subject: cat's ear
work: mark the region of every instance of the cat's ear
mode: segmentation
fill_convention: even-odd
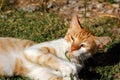
[[[82,29],[80,22],[78,19],[77,15],[74,13],[71,20],[70,24],[70,28],[75,28]]]
[[[99,48],[102,48],[110,42],[113,40],[109,37],[95,37],[95,41]]]

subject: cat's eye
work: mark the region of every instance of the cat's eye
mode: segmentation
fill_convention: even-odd
[[[75,40],[73,36],[71,36],[71,39],[74,41]]]
[[[85,44],[80,44],[80,47],[85,47]]]

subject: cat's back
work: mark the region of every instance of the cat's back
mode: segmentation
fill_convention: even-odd
[[[22,61],[23,57],[23,54],[22,54],[25,48],[26,48],[34,44],[35,44],[35,42],[28,40],[24,40],[13,38],[5,37],[7,38],[1,37],[0,38],[0,77],[4,75],[11,76],[14,74],[22,74],[26,71],[22,70],[24,69],[23,60]]]
[[[35,42],[28,40],[24,40],[15,38],[5,37],[0,37],[0,54],[4,53],[8,53],[20,51],[34,44],[35,44]]]

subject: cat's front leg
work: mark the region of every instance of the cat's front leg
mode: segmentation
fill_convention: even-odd
[[[31,48],[29,48],[25,50],[24,53],[25,58],[29,60],[28,61],[41,65],[50,67],[51,68],[56,70],[61,71],[61,72],[63,76],[63,77],[70,76],[71,72],[74,76],[75,75],[77,74],[77,69],[75,64],[71,62],[64,60],[50,53],[47,53],[43,51],[40,50],[42,49]]]

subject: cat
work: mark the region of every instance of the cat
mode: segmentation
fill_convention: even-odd
[[[28,77],[33,80],[71,80],[71,73],[74,80],[78,80],[77,75],[78,70],[79,70],[84,66],[80,64],[79,63],[80,56],[84,55],[87,59],[88,58],[96,53],[97,50],[105,45],[109,42],[111,41],[110,37],[97,37],[93,35],[90,31],[81,27],[80,21],[79,21],[77,16],[75,15],[74,14],[70,23],[70,27],[69,27],[67,32],[64,38],[62,38],[47,42],[37,43],[33,41],[27,40],[23,40],[14,38],[6,37],[8,38],[1,37],[0,40],[0,77],[3,76],[8,76],[19,75],[24,77]],[[71,61],[68,60],[68,56],[69,57]],[[66,56],[65,54],[66,52]]]

